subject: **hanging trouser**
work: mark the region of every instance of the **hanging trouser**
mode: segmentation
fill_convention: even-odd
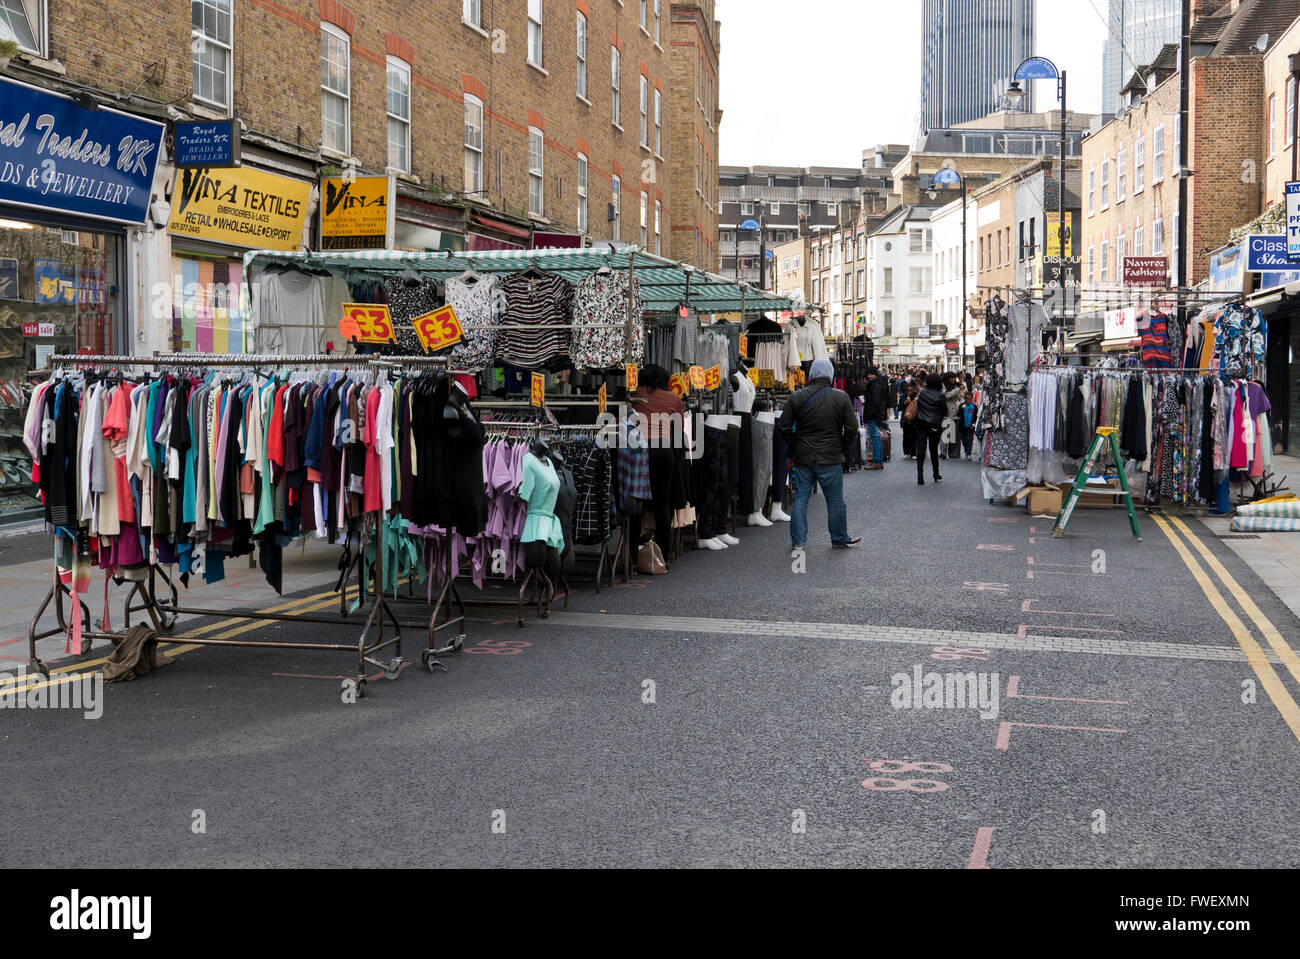
[[[728,481],[727,468],[727,430],[705,427],[703,456],[697,463],[696,475],[697,481],[696,491],[700,501],[698,505],[699,535],[701,540],[713,539],[725,530],[724,503]]]
[[[772,459],[772,500],[774,505],[780,505],[784,500],[787,481],[789,473],[789,459],[787,446],[779,428],[773,428]]]
[[[751,450],[752,454],[751,513],[761,511],[764,507],[767,495],[772,483],[773,455],[772,435],[775,431],[774,424],[754,419],[751,425],[752,435]]]
[[[733,503],[736,499],[739,487],[742,427],[729,423],[727,430],[727,479],[723,501],[721,505],[723,532],[732,526]]]
[[[670,546],[672,529],[671,522],[675,480],[677,465],[676,452],[670,448],[660,448],[652,445],[649,451],[649,473],[652,497],[651,501],[655,523],[654,537],[666,557]]]
[[[739,499],[739,512],[746,517],[760,507],[755,506],[754,487],[754,468],[753,415],[743,412],[739,429],[739,466],[737,475]]]

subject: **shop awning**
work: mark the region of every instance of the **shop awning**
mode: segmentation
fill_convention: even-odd
[[[284,252],[255,249],[244,256],[245,272],[278,264],[328,271],[347,280],[370,276],[381,280],[408,269],[441,283],[471,269],[484,274],[512,274],[531,266],[558,275],[574,284],[603,267],[626,273],[630,265],[638,280],[644,313],[669,312],[686,302],[699,313],[741,312],[754,313],[795,309],[790,300],[642,251],[630,245],[605,244],[595,247],[575,249],[409,252],[384,250],[344,252]]]

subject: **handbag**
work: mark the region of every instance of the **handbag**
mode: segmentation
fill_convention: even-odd
[[[909,425],[914,425],[918,419],[919,413],[919,392],[918,395],[909,402],[904,412],[903,417],[904,422]]]
[[[662,553],[657,543],[652,540],[640,547],[638,552],[637,567],[639,573],[650,575],[665,575],[668,571]]]

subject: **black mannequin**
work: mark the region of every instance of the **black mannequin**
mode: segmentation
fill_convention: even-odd
[[[807,320],[805,315],[798,315],[795,319],[799,326],[802,327],[806,325]]]
[[[531,442],[530,451],[534,456],[540,460],[546,458],[551,452],[548,445],[541,437],[537,437]]]

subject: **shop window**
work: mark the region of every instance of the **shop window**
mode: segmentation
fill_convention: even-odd
[[[231,100],[232,24],[232,0],[191,0],[194,97],[200,100],[229,111]],[[0,0],[0,34],[4,33],[7,9],[19,5],[18,0]]]

